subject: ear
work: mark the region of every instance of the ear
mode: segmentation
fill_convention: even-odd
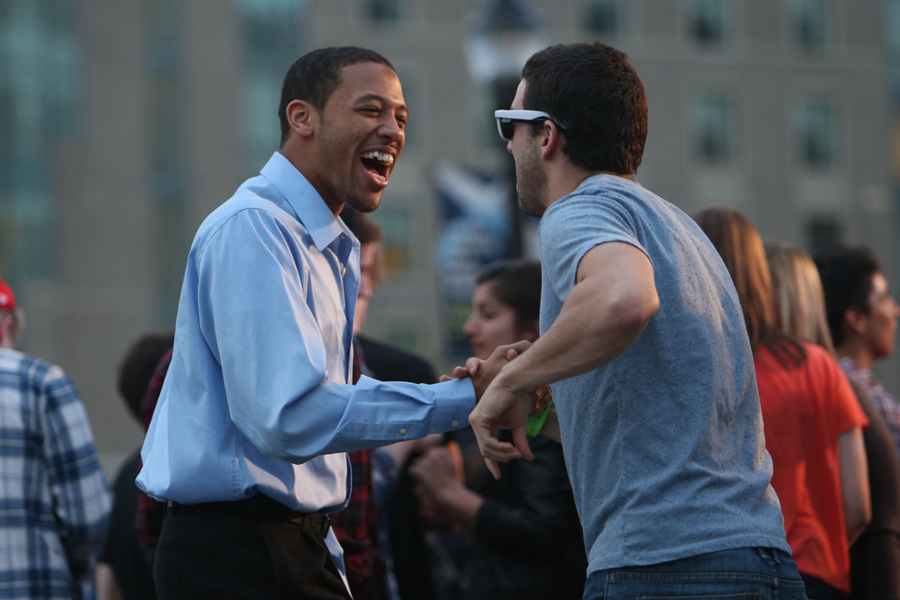
[[[5,348],[14,349],[15,345],[12,333],[14,318],[12,315],[4,315],[0,317],[0,347]]]
[[[843,323],[848,330],[860,335],[864,333],[866,326],[866,315],[854,308],[850,308],[845,311]]]
[[[555,123],[548,119],[543,122],[543,126],[538,135],[539,141],[539,150],[543,159],[546,160],[553,157],[554,153],[562,148],[563,141],[563,137],[561,132]]]
[[[312,105],[305,101],[301,100],[293,100],[285,107],[287,120],[292,131],[301,137],[307,138],[313,135],[319,122],[318,116],[318,112]]]

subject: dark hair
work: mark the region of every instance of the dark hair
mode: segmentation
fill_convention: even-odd
[[[491,292],[498,301],[512,308],[516,316],[515,321],[517,329],[522,330],[529,328],[540,317],[541,279],[541,264],[534,261],[528,260],[502,260],[490,264],[480,272],[476,280],[477,285],[492,283]]]
[[[648,107],[643,84],[624,53],[599,42],[552,46],[531,56],[521,72],[526,85],[522,108],[547,112],[563,130],[564,140],[563,152],[575,166],[591,171],[608,171],[619,174],[633,174],[641,163],[648,127]],[[535,133],[540,129],[541,122],[531,125]]]
[[[706,208],[692,216],[706,234],[720,255],[733,280],[741,305],[752,350],[756,352],[760,344],[765,345],[784,366],[788,366],[788,359],[798,367],[806,361],[806,353],[802,345],[791,337],[779,332],[774,325],[771,310],[772,283],[762,239],[757,231],[746,217],[734,209],[719,206]]]
[[[148,334],[144,335],[134,342],[125,355],[118,368],[117,388],[131,413],[140,421],[140,405],[157,365],[163,356],[174,346],[174,332],[169,331]]]
[[[287,105],[294,100],[302,100],[308,102],[321,112],[329,98],[341,82],[341,71],[344,67],[362,63],[375,63],[382,64],[394,70],[393,65],[384,57],[375,51],[347,45],[346,47],[328,47],[312,51],[301,57],[291,65],[284,79],[279,108],[279,115],[281,130],[281,145],[289,138],[290,128],[286,114]]]
[[[365,214],[358,211],[346,203],[340,214],[341,218],[361,244],[367,244],[381,241],[383,237],[382,229],[379,224],[373,221],[369,220]]]
[[[827,320],[835,346],[841,346],[846,338],[843,326],[844,318],[847,310],[854,309],[862,314],[868,314],[871,309],[868,298],[872,290],[872,279],[875,274],[882,271],[878,261],[870,249],[863,247],[835,247],[815,255],[814,259],[821,278],[825,297]]]

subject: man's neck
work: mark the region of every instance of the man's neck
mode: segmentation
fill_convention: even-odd
[[[344,206],[344,203],[328,194],[325,186],[316,174],[320,172],[321,166],[316,158],[308,152],[304,152],[297,146],[301,143],[292,138],[279,148],[279,152],[295,167],[318,193],[332,214],[337,218]]]
[[[839,357],[846,357],[851,359],[860,366],[870,371],[875,361],[874,355],[861,343],[857,343],[856,340],[848,340],[835,350]]]

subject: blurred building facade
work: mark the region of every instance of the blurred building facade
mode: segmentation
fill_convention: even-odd
[[[369,333],[446,363],[433,245],[441,223],[428,172],[439,159],[498,171],[507,167],[492,118],[494,94],[468,75],[463,50],[474,0],[49,0],[7,0],[0,5],[0,273],[14,285],[29,316],[24,349],[65,367],[84,396],[100,450],[110,464],[137,445],[141,434],[114,394],[115,367],[130,342],[146,330],[172,327],[190,239],[202,219],[263,165],[278,143],[277,107],[281,80],[290,63],[306,50],[328,45],[356,44],[380,51],[396,65],[411,112],[406,148],[375,218],[386,232],[386,277],[370,308]],[[644,81],[650,101],[650,134],[638,181],[688,212],[711,203],[729,204],[747,213],[766,239],[786,239],[812,250],[835,241],[870,244],[884,262],[889,280],[900,288],[896,243],[899,223],[891,168],[892,126],[890,7],[894,0],[792,0],[531,0],[543,13],[548,43],[599,39],[627,51]],[[900,396],[900,364],[895,357],[877,369],[888,389]]]

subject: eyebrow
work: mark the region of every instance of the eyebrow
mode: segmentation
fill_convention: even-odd
[[[362,103],[368,101],[378,101],[385,104],[391,103],[385,98],[377,94],[371,93],[367,93],[357,98],[356,102],[357,104]],[[404,104],[400,104],[397,108],[408,113],[408,107]]]

